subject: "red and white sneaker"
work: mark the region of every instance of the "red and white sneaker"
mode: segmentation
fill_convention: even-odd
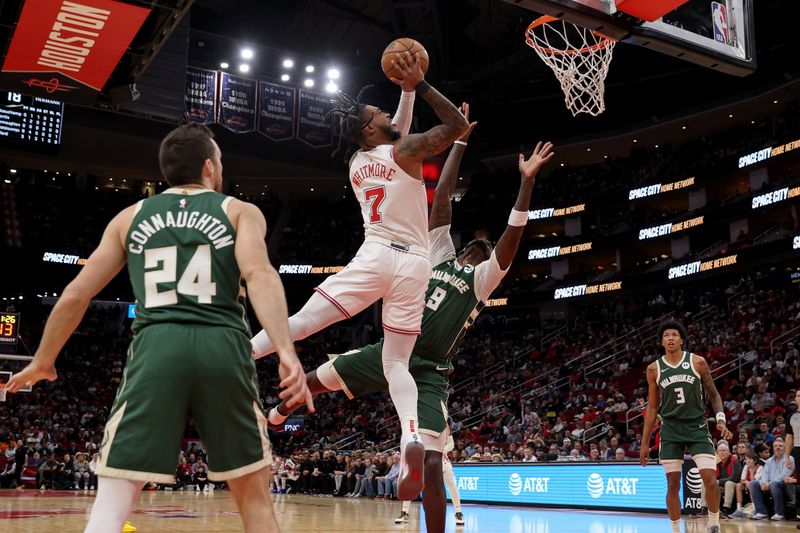
[[[425,447],[418,433],[412,432],[405,441],[401,446],[400,472],[398,478],[398,499],[404,501],[410,501],[416,498],[424,488],[424,475]]]

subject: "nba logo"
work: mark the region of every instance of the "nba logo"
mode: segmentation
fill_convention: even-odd
[[[718,2],[712,2],[712,21],[714,36],[715,40],[724,44],[729,44],[727,17],[727,11],[726,6]]]

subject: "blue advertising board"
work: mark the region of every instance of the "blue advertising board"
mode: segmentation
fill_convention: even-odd
[[[650,465],[644,469],[637,463],[625,464],[527,463],[505,464],[453,464],[455,476],[462,501],[509,504],[588,508],[615,508],[652,511],[666,511],[665,500],[667,485],[663,468],[659,465]]]

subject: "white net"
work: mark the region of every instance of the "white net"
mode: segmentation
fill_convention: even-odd
[[[565,104],[575,117],[579,113],[587,113],[595,117],[605,110],[604,94],[605,82],[616,41],[587,29],[554,17],[546,16],[536,20],[528,28],[526,34],[526,42],[552,70],[558,79],[565,97]]]

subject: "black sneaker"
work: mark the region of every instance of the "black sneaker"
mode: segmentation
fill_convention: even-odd
[[[394,520],[395,524],[399,524],[406,523],[409,521],[409,516],[407,512],[401,512],[401,515],[397,518]]]
[[[455,513],[456,520],[456,524],[457,526],[461,526],[465,524],[464,517],[463,519],[463,514],[460,512],[456,512],[458,513]]]

